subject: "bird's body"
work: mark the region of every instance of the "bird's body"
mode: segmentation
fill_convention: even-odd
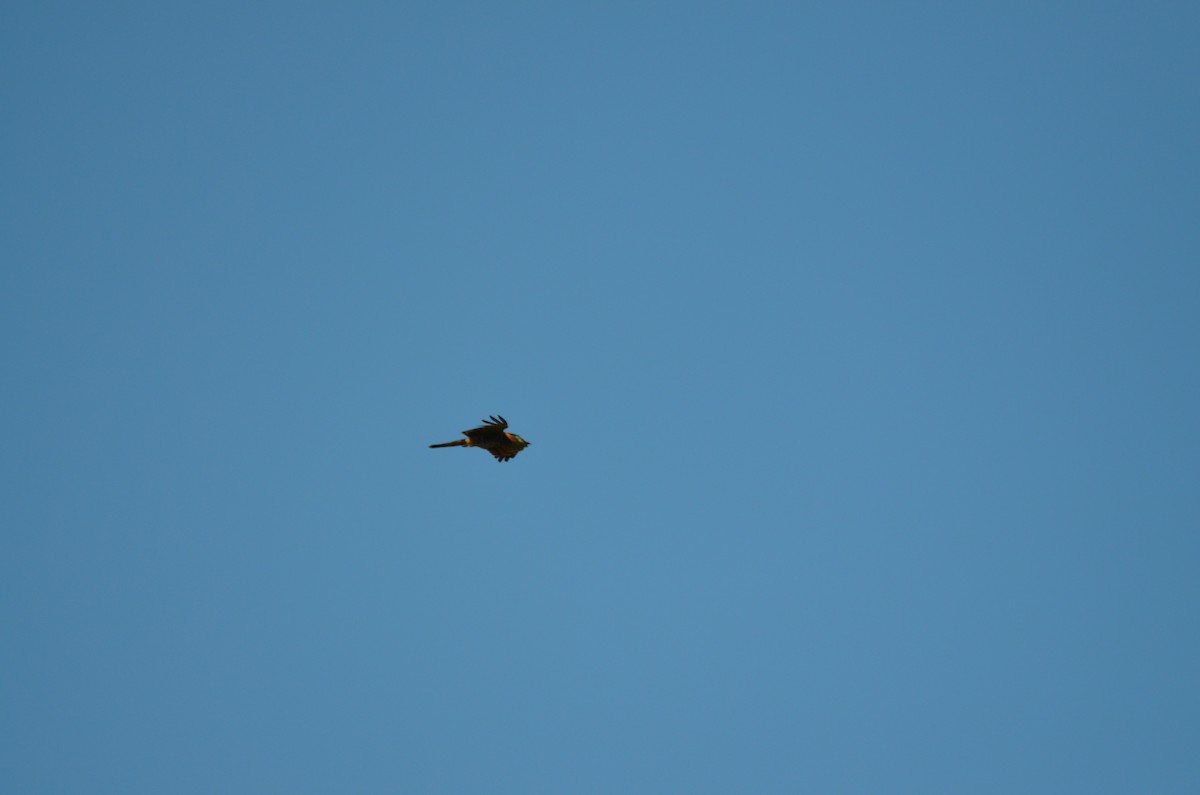
[[[530,444],[518,435],[506,432],[509,423],[501,416],[490,416],[482,425],[462,432],[466,438],[449,442],[428,445],[432,448],[453,447],[458,446],[482,448],[494,456],[498,462],[507,462]]]

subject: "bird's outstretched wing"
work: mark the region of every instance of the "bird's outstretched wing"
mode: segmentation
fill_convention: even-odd
[[[483,425],[470,429],[462,431],[463,435],[469,438],[474,443],[491,439],[504,439],[504,430],[509,426],[503,417],[492,416],[488,419],[483,420]]]

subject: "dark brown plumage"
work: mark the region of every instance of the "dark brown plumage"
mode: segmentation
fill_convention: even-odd
[[[483,425],[462,432],[466,438],[449,442],[429,445],[430,448],[436,448],[462,446],[467,447],[478,447],[485,450],[495,457],[498,462],[505,462],[511,459],[530,444],[518,435],[506,432],[509,423],[501,416],[492,416],[483,421]]]

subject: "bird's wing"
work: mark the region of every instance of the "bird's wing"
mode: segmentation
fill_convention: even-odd
[[[488,452],[495,457],[498,462],[505,462],[512,459],[519,451],[514,451],[510,449],[505,450],[492,448],[494,449],[488,449]]]
[[[485,420],[483,425],[470,429],[461,432],[474,442],[491,439],[504,439],[504,429],[508,427],[507,422],[501,417],[492,416],[489,420]]]

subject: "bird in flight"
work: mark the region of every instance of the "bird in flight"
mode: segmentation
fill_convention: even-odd
[[[498,462],[507,462],[530,444],[518,435],[506,432],[509,423],[501,416],[492,416],[483,421],[484,425],[461,432],[466,438],[449,442],[429,445],[430,448],[437,448],[461,446],[466,447],[478,447],[484,449],[496,458]]]

